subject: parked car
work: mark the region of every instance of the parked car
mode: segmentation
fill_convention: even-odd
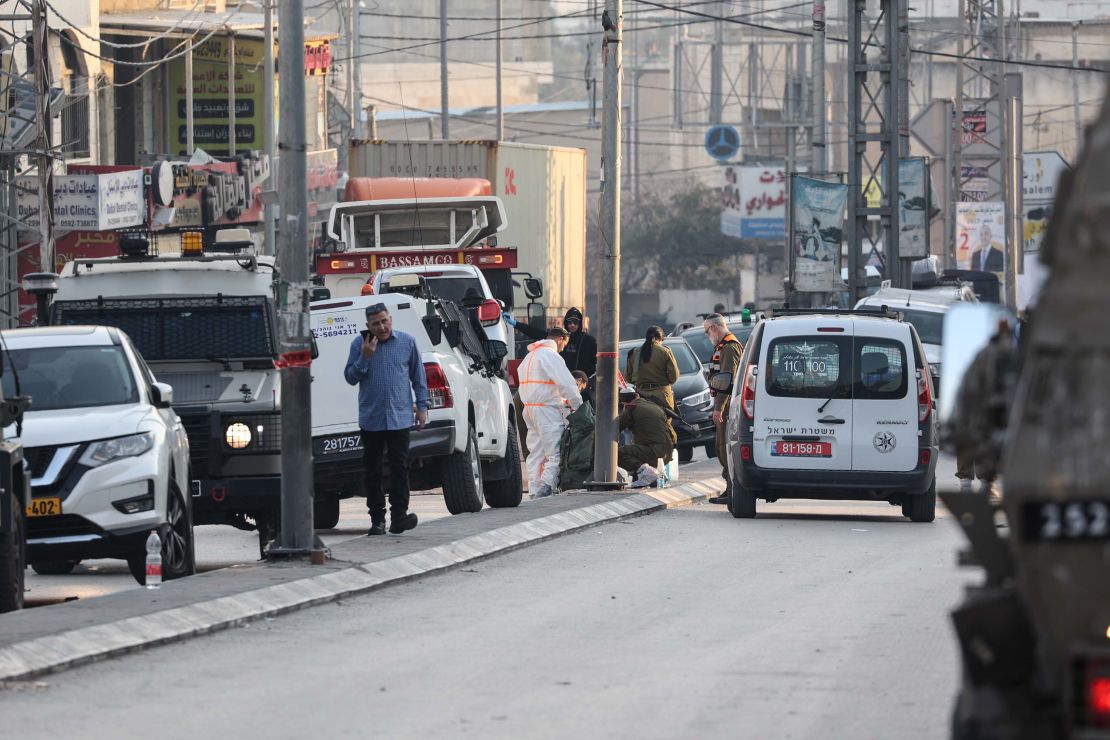
[[[68,574],[82,558],[118,558],[126,560],[133,578],[145,584],[146,540],[153,529],[161,536],[163,578],[170,579],[191,575],[195,568],[188,443],[184,428],[172,407],[172,387],[156,381],[127,335],[112,327],[66,326],[2,331],[12,372],[3,374],[3,396],[30,395],[31,405],[24,416],[21,439],[31,476],[32,497],[26,509],[28,559],[37,574]]]
[[[504,342],[486,338],[480,322],[448,299],[428,301],[393,291],[378,295],[325,300],[311,303],[311,326],[320,356],[312,364],[312,426],[317,517],[316,528],[330,528],[338,521],[340,498],[363,496],[363,448],[359,432],[357,391],[342,378],[352,341],[366,326],[365,310],[368,305],[384,303],[393,319],[393,327],[413,336],[420,351],[427,379],[429,396],[428,421],[422,430],[412,432],[410,445],[411,489],[424,490],[442,487],[445,504],[452,514],[480,511],[486,502],[493,507],[515,507],[521,503],[523,492],[518,436],[511,393],[500,367],[508,349]],[[419,278],[411,274],[405,278],[415,283]]]
[[[856,304],[856,308],[869,308],[878,309],[885,305],[903,315],[906,321],[913,325],[924,347],[930,367],[934,388],[939,390],[940,386],[944,316],[952,306],[962,302],[979,302],[970,284],[957,281],[952,284],[942,285],[922,290],[910,290],[891,288],[884,288],[872,295],[862,299]]]
[[[677,446],[679,462],[689,462],[692,458],[694,449],[702,445],[709,457],[715,457],[715,429],[712,420],[712,402],[702,366],[698,358],[686,340],[680,337],[665,337],[664,344],[675,356],[679,368],[680,376],[673,386],[676,405],[684,423],[674,423],[674,428],[678,436]],[[642,345],[642,341],[629,340],[619,343],[620,359],[619,366],[622,373],[627,363],[628,353],[634,348]]]
[[[705,369],[707,368],[713,354],[714,346],[705,334],[702,324],[697,325],[682,332],[680,336],[688,343]],[[728,328],[736,337],[741,344],[746,346],[748,340],[758,322],[753,318],[751,323],[733,322],[728,323]]]
[[[732,493],[729,508],[735,518],[755,517],[757,499],[884,500],[901,507],[904,515],[916,522],[932,522],[935,514],[938,443],[933,386],[922,344],[912,323],[877,311],[872,313],[806,314],[771,318],[760,322],[742,356],[738,373],[716,375],[711,386],[730,385],[733,396],[727,434]]]

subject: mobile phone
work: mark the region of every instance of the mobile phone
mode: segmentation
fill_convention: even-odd
[[[363,340],[368,340],[370,333],[370,331],[366,329],[360,331],[361,337],[362,335]]]

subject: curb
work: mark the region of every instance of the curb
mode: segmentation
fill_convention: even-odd
[[[0,682],[24,680],[151,647],[180,641],[250,622],[361,594],[453,568],[595,526],[703,501],[717,493],[718,488],[697,480],[662,490],[647,490],[616,500],[593,504],[496,529],[409,554],[207,601],[16,643],[0,649]]]

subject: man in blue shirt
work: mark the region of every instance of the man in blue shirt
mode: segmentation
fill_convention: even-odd
[[[414,338],[407,333],[392,330],[392,320],[385,305],[378,302],[366,308],[367,331],[352,341],[344,374],[349,385],[358,385],[359,421],[366,470],[367,502],[372,525],[367,535],[385,534],[385,496],[382,485],[382,448],[388,448],[391,488],[389,498],[391,522],[389,532],[399,534],[418,526],[417,514],[408,512],[409,498],[408,460],[410,432],[414,425],[413,413],[414,399],[416,408],[415,429],[422,430],[427,420],[428,398],[427,383],[419,349]]]

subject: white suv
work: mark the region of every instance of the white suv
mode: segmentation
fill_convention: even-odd
[[[31,474],[32,498],[26,508],[28,559],[39,574],[67,574],[83,558],[125,558],[133,577],[145,584],[146,540],[152,530],[158,530],[162,541],[163,577],[168,579],[191,575],[195,569],[193,531],[189,488],[189,458],[187,437],[172,407],[172,387],[155,381],[126,334],[111,327],[67,326],[2,331],[10,371],[3,374],[4,396],[29,395],[32,403],[25,413],[20,437]]]
[[[420,351],[428,383],[429,407],[426,427],[410,434],[411,489],[422,491],[442,486],[446,506],[452,514],[481,511],[485,502],[494,507],[515,507],[521,502],[523,491],[518,439],[511,394],[500,366],[507,350],[505,343],[486,337],[479,319],[449,300],[428,301],[398,292],[379,295],[313,301],[311,325],[319,356],[312,363],[312,417],[317,528],[332,526],[332,512],[338,513],[338,499],[365,495],[357,390],[344,381],[343,374],[352,340],[366,327],[365,310],[368,305],[384,303],[393,319],[393,328],[412,335]]]
[[[772,502],[780,498],[882,500],[902,507],[903,514],[914,521],[931,522],[935,515],[935,472],[938,444],[933,388],[924,349],[912,324],[881,312],[797,312],[760,321],[745,349],[733,387],[727,434],[732,491],[729,509],[736,518],[755,517],[757,498]],[[727,375],[710,380],[713,387],[731,380]]]

